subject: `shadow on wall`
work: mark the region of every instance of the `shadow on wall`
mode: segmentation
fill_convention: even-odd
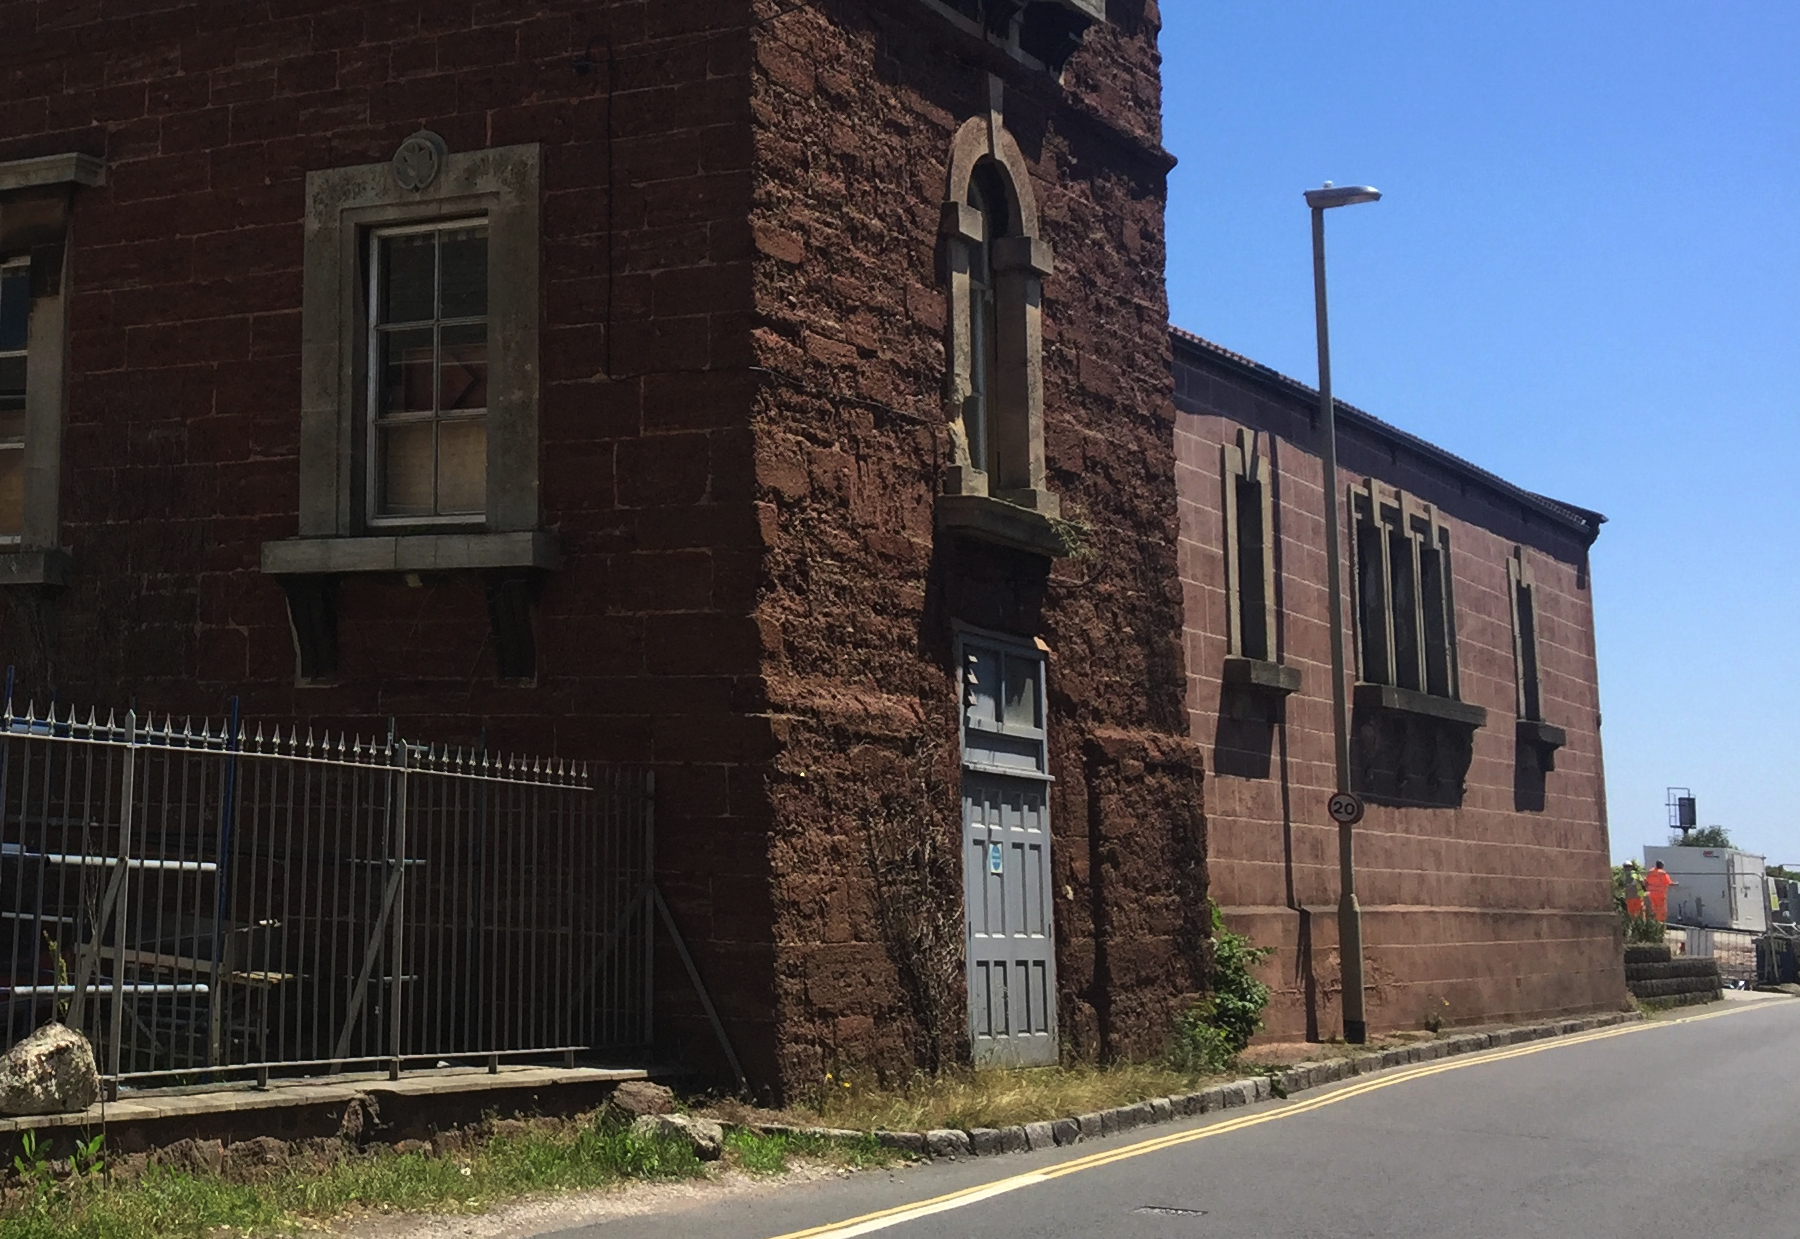
[[[1276,733],[1284,718],[1285,707],[1281,700],[1224,683],[1221,687],[1214,739],[1214,767],[1218,774],[1261,780],[1271,777]]]
[[[1461,808],[1473,750],[1471,730],[1430,717],[1358,707],[1353,711],[1351,743],[1352,772],[1356,790],[1371,802],[1395,806]]]
[[[1542,748],[1521,738],[1516,741],[1514,801],[1515,810],[1521,812],[1543,812],[1546,806],[1546,776],[1551,765]]]

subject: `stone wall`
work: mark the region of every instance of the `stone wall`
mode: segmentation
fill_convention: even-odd
[[[1048,652],[1057,946],[1064,1047],[1078,1058],[1158,1052],[1175,1008],[1203,982],[1204,837],[1198,752],[1184,737],[1169,353],[1162,269],[1166,162],[1155,145],[1159,109],[1155,7],[1121,5],[1068,66],[1067,88],[965,39],[916,0],[800,11],[768,23],[756,40],[756,350],[766,376],[754,418],[759,508],[769,556],[758,610],[770,704],[782,738],[775,774],[774,900],[784,1085],[803,1090],[844,1065],[901,1073],[936,1054],[958,1054],[962,1009],[957,701],[952,620],[1042,641]],[[1044,284],[1045,415],[1050,487],[1089,534],[1080,554],[1054,561],[933,533],[933,503],[950,449],[945,429],[945,315],[938,234],[952,136],[962,121],[989,111],[991,70],[1001,78],[1005,123],[1023,146],[1057,271]],[[923,983],[892,931],[888,889],[918,890],[915,913],[949,939]],[[897,865],[887,840],[898,819],[931,844]],[[916,989],[949,985],[953,1028],[928,1016],[945,1005]]]
[[[1556,518],[1492,477],[1352,414],[1340,420],[1340,481],[1346,486],[1369,475],[1436,505],[1449,528],[1462,700],[1487,708],[1487,724],[1476,732],[1461,806],[1426,808],[1373,803],[1356,835],[1371,1029],[1417,1027],[1427,1016],[1452,1024],[1610,1009],[1623,1000],[1620,942],[1611,896],[1586,518]],[[1188,705],[1193,737],[1213,753],[1208,797],[1209,867],[1215,896],[1233,927],[1278,950],[1263,974],[1274,990],[1269,1037],[1338,1035],[1337,832],[1324,810],[1334,784],[1320,459],[1313,424],[1318,398],[1294,382],[1179,334],[1176,354],[1182,577],[1187,609]],[[1245,722],[1224,709],[1220,672],[1227,650],[1220,450],[1242,427],[1264,434],[1273,467],[1276,551],[1276,657],[1302,674],[1280,725]],[[1521,782],[1507,560],[1520,545],[1536,577],[1543,718],[1568,734],[1541,786],[1541,808]]]
[[[769,1079],[775,1062],[764,777],[773,738],[762,705],[756,604],[762,536],[751,482],[751,49],[743,31],[749,0],[504,3],[287,0],[276,4],[0,5],[0,161],[76,150],[106,159],[106,185],[77,191],[73,219],[71,376],[63,457],[62,537],[74,574],[60,597],[16,589],[0,603],[0,665],[18,665],[24,690],[74,703],[217,715],[236,693],[247,715],[383,732],[391,715],[413,736],[587,759],[651,763],[661,771],[658,828],[664,887],[752,1074]],[[535,616],[539,675],[530,688],[498,681],[482,582],[469,576],[346,576],[339,590],[340,671],[333,684],[295,687],[295,650],[281,588],[257,569],[260,544],[296,534],[304,185],[309,170],[386,161],[420,127],[440,133],[453,153],[515,143],[542,144],[541,489],[544,525],[560,537],[565,567],[546,578]],[[711,1037],[671,956],[663,1026],[672,1046],[710,1052]]]

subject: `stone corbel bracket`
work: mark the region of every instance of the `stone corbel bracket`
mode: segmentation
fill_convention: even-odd
[[[1565,729],[1537,720],[1521,718],[1516,721],[1517,744],[1536,753],[1540,770],[1548,772],[1555,770],[1555,752],[1567,744],[1567,734]]]
[[[1302,676],[1299,668],[1280,663],[1232,655],[1223,659],[1221,679],[1225,692],[1223,707],[1230,717],[1266,722],[1278,722],[1284,711],[1287,698],[1301,688]]]
[[[544,577],[562,566],[561,553],[553,533],[533,532],[298,538],[266,543],[262,549],[261,571],[278,579],[286,596],[296,652],[297,675],[302,684],[329,681],[338,671],[338,583],[345,574],[378,574],[403,578],[451,574],[477,574],[484,582],[500,680],[531,681],[537,673],[533,615]]]

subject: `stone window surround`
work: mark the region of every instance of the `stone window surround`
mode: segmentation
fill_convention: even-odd
[[[1021,43],[1021,25],[1029,0],[988,0],[999,12],[1001,29],[995,29],[958,11],[944,0],[918,0],[922,5],[968,36],[984,40],[1028,68],[1060,76],[1068,56],[1082,40],[1089,25],[1106,21],[1105,0],[1042,0],[1044,7],[1062,10],[1067,29],[1059,49],[1050,53],[1052,61],[1047,63],[1027,50]]]
[[[23,480],[23,525],[19,538],[0,543],[0,585],[66,586],[71,566],[69,555],[59,546],[61,449],[67,394],[67,352],[71,254],[68,242],[75,189],[105,184],[105,162],[81,153],[66,153],[0,163],[0,257],[30,257],[31,307],[28,331]]]
[[[526,144],[443,155],[440,173],[421,190],[402,188],[392,162],[313,171],[307,177],[302,325],[299,537],[263,543],[260,570],[279,579],[287,596],[301,684],[326,681],[336,672],[336,581],[346,573],[376,573],[410,577],[438,573],[479,573],[486,581],[502,679],[531,681],[536,671],[529,610],[542,573],[561,567],[555,536],[542,528],[539,506],[539,341],[541,330],[541,147]],[[377,227],[484,217],[489,237],[488,511],[464,523],[370,521],[367,499],[368,285],[369,239]]]
[[[1228,653],[1222,669],[1222,680],[1230,688],[1283,698],[1300,688],[1300,669],[1278,662],[1275,641],[1276,580],[1272,462],[1257,431],[1239,428],[1236,443],[1221,444],[1221,513],[1223,525],[1222,554],[1224,563]],[[1257,487],[1261,524],[1260,569],[1263,644],[1256,650],[1244,631],[1246,598],[1244,589],[1237,487],[1245,481]]]
[[[1432,505],[1370,478],[1348,486],[1350,544],[1356,636],[1355,647],[1359,701],[1390,710],[1405,710],[1460,721],[1465,711],[1480,711],[1481,721],[1470,720],[1475,727],[1485,724],[1485,711],[1473,706],[1445,713],[1439,702],[1461,706],[1456,633],[1456,613],[1449,532]],[[1391,584],[1391,539],[1386,535],[1395,529],[1403,533],[1414,554],[1415,596],[1421,591],[1418,552],[1427,545],[1439,551],[1443,611],[1445,692],[1429,692],[1428,637],[1423,623],[1425,600],[1418,603],[1421,622],[1417,639],[1420,663],[1418,688],[1405,688],[1393,672],[1396,650]],[[1373,520],[1383,531],[1379,583],[1389,675],[1375,675],[1367,665],[1366,641],[1368,620],[1362,602],[1365,585],[1359,547],[1361,529]],[[1388,691],[1364,691],[1363,685]]]
[[[1038,213],[1025,157],[1001,117],[1002,84],[990,78],[990,113],[966,120],[953,140],[941,225],[948,304],[946,410],[952,456],[937,504],[938,525],[975,538],[1049,556],[1067,553],[1053,523],[1061,518],[1059,499],[1047,489],[1043,422],[1042,281],[1054,269],[1050,246],[1040,237]],[[968,204],[970,182],[978,165],[990,160],[1006,189],[1009,210],[1008,235],[991,244],[997,332],[988,435],[997,444],[1000,460],[1019,462],[1005,474],[991,477],[972,460],[963,411],[972,391],[971,248],[983,242],[982,219]]]
[[[1535,750],[1539,768],[1546,772],[1554,770],[1554,753],[1568,742],[1566,731],[1545,721],[1542,714],[1540,648],[1535,600],[1535,574],[1522,546],[1515,545],[1507,562],[1514,654],[1517,722],[1517,739],[1521,748]]]

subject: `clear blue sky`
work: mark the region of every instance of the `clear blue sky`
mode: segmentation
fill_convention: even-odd
[[[1165,144],[1183,161],[1171,178],[1169,283],[1174,322],[1303,380],[1316,382],[1308,218],[1299,193],[1326,180],[1379,186],[1384,202],[1334,212],[1328,221],[1335,386],[1339,396],[1527,487],[1608,514],[1593,560],[1612,846],[1616,858],[1665,839],[1664,787],[1692,786],[1702,817],[1773,861],[1800,862],[1800,131],[1800,4],[1649,1],[1488,5],[1164,0]]]

